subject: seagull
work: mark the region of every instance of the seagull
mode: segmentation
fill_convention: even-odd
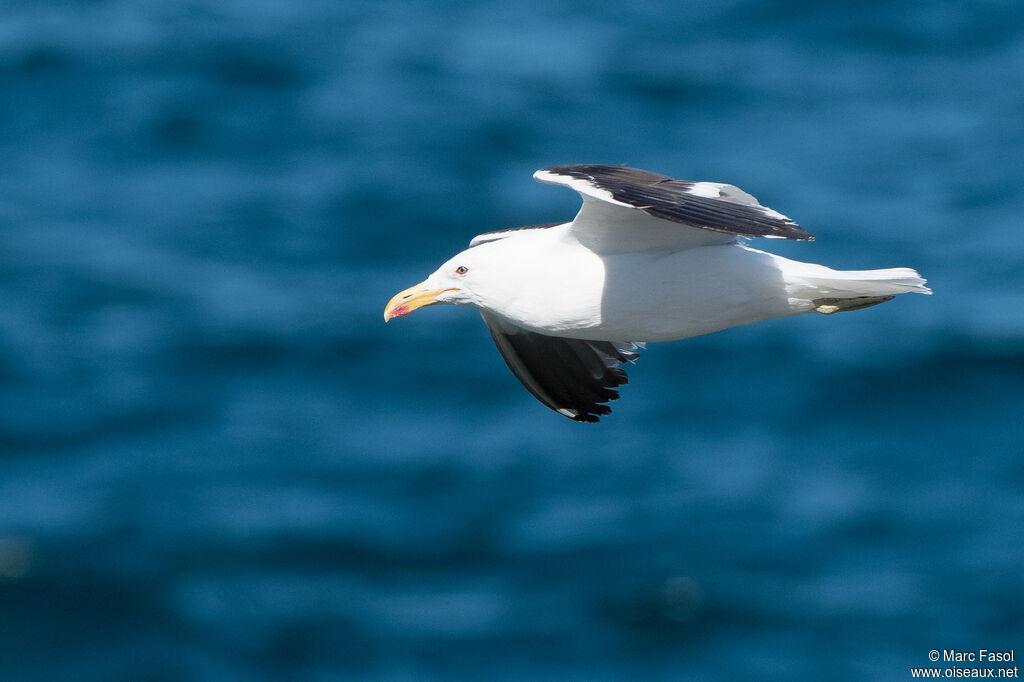
[[[914,269],[835,270],[822,265],[796,261],[749,247],[747,237],[811,241],[815,238],[783,214],[761,205],[755,197],[730,184],[681,180],[634,168],[592,164],[572,164],[540,169],[533,176],[538,182],[569,187],[580,194],[584,203],[572,221],[485,232],[473,238],[467,248],[444,263],[423,282],[398,293],[386,304],[384,322],[437,303],[477,307],[509,369],[542,404],[576,422],[595,422],[612,411],[606,403],[619,397],[617,387],[628,382],[622,363],[635,361],[644,343],[684,339],[754,322],[806,313],[830,314],[858,310],[883,303],[902,293],[930,294],[925,281]]]

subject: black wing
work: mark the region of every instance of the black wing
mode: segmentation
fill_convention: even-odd
[[[633,168],[593,164],[577,164],[551,167],[537,172],[534,176],[538,181],[569,186],[588,198],[639,210],[650,216],[692,227],[746,237],[772,237],[808,241],[815,238],[784,215],[759,204],[754,197],[734,186],[721,183],[686,181]]]
[[[519,328],[487,312],[481,312],[493,339],[510,370],[535,397],[548,407],[575,421],[582,422],[598,422],[600,416],[610,414],[611,408],[606,403],[619,397],[616,387],[628,382],[627,374],[619,363],[637,359],[636,344],[581,340],[544,335]]]

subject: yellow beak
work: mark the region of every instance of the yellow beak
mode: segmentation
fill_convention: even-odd
[[[393,318],[404,316],[419,308],[438,303],[437,296],[445,292],[456,290],[452,288],[439,290],[429,290],[424,288],[424,283],[420,283],[397,294],[389,301],[384,311],[384,317],[385,323]]]

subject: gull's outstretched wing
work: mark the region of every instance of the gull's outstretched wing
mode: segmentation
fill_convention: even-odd
[[[739,237],[770,237],[804,241],[813,240],[813,236],[787,217],[762,205],[751,195],[732,185],[720,183],[679,180],[646,171],[624,167],[592,164],[553,166],[536,172],[533,177],[539,182],[567,186],[577,191],[583,197],[583,206],[572,224],[572,233],[582,243],[597,250],[642,251],[653,249],[685,248],[728,243]]]
[[[619,397],[616,387],[628,382],[627,374],[619,363],[636,360],[639,344],[602,341],[588,341],[544,335],[521,328],[489,312],[480,311],[494,341],[510,370],[535,397],[548,407],[575,421],[584,422],[597,422],[601,416],[609,414],[611,409],[606,403]]]

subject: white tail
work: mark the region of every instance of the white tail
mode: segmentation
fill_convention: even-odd
[[[784,271],[790,294],[796,298],[811,300],[826,298],[884,297],[906,293],[932,294],[931,290],[926,286],[926,280],[911,268],[894,268],[870,270],[857,270],[841,271],[814,264],[789,261]]]

